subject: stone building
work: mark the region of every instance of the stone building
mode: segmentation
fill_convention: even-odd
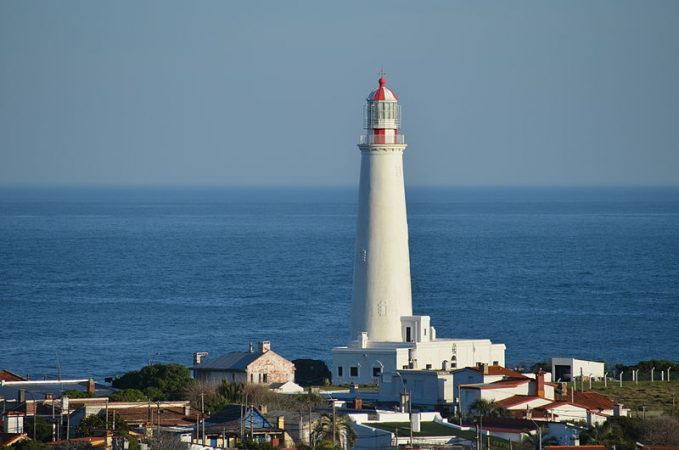
[[[295,368],[294,364],[271,350],[271,345],[269,341],[261,341],[256,352],[251,345],[248,351],[242,352],[231,352],[213,359],[205,352],[194,353],[194,364],[191,368],[194,378],[202,382],[217,383],[224,381],[231,382],[254,383],[262,384],[283,383],[295,380]]]

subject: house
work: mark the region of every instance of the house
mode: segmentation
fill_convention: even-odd
[[[411,441],[410,432],[412,425],[412,444],[425,446],[432,445],[462,445],[467,448],[471,446],[471,441],[473,434],[470,427],[461,427],[450,423],[437,412],[415,413],[411,419],[410,414],[385,411],[377,411],[373,414],[361,413],[348,414],[348,416],[352,422],[352,427],[358,436],[353,450],[381,448],[391,448],[409,445]]]
[[[276,447],[294,445],[290,436],[285,433],[284,426],[284,420],[280,420],[274,425],[269,422],[256,407],[246,407],[236,404],[231,404],[212,414],[205,421],[205,442],[200,443],[214,447],[234,447],[246,436],[251,440],[261,443],[267,442]]]
[[[92,395],[109,396],[114,390],[108,386],[97,383],[92,379],[85,378],[83,379],[45,380],[12,380],[0,379],[0,397],[9,403],[22,403],[28,399],[33,400],[38,400],[48,398],[60,398],[65,391],[78,391]]]
[[[203,352],[194,354],[194,364],[191,368],[194,378],[205,383],[221,383],[222,381],[233,382],[266,384],[277,383],[286,383],[295,379],[295,368],[294,364],[271,350],[270,342],[263,341],[259,343],[258,351],[253,351],[252,345],[247,352],[232,352],[213,359]]]
[[[26,381],[26,379],[22,377],[7,370],[3,369],[4,370],[0,370],[0,382],[5,382],[10,381],[8,382],[17,381]]]
[[[451,371],[433,370],[399,370],[394,373],[386,373],[381,376],[377,400],[382,403],[402,403],[401,396],[407,392],[413,405],[430,409],[445,407],[452,404],[454,400],[453,375]]]
[[[478,381],[470,384],[458,384],[461,411],[469,412],[475,402],[482,400],[499,402],[504,400],[509,407],[517,407],[512,402],[517,401],[519,405],[525,402],[529,405],[533,403],[540,403],[539,398],[553,400],[555,393],[554,385],[545,381],[545,373],[541,371],[533,377],[530,377],[506,368],[495,366],[488,366],[471,369],[462,369],[460,375],[456,375],[460,381],[467,380]],[[507,400],[519,396],[514,401]]]
[[[570,381],[574,379],[590,379],[601,380],[605,375],[605,365],[603,362],[583,360],[572,358],[555,357],[551,359],[553,379],[557,381]]]

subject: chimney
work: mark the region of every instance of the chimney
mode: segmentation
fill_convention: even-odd
[[[477,362],[477,366],[479,370],[482,374],[487,375],[488,373],[488,364],[479,362],[478,364]]]
[[[265,353],[271,350],[271,346],[270,341],[263,341],[259,342],[259,349],[260,353]]]
[[[193,353],[193,363],[195,367],[195,365],[199,365],[203,362],[201,361],[208,356],[208,352],[197,352]]]
[[[360,348],[367,348],[368,344],[368,333],[364,331],[360,333]]]
[[[615,403],[617,404],[614,404],[613,411],[615,417],[619,417],[622,416],[623,404],[619,403]]]
[[[96,394],[96,385],[94,379],[90,378],[89,377],[87,384],[87,393],[93,396]]]
[[[557,396],[556,400],[563,401],[568,401],[569,397],[568,396],[568,383],[564,382],[561,382],[560,385],[561,387],[559,396]]]
[[[281,430],[285,429],[285,417],[283,416],[278,416],[277,419],[277,427],[280,431]]]
[[[543,398],[545,397],[545,373],[544,371],[540,369],[536,374],[536,396]]]
[[[26,401],[26,393],[25,389],[19,389],[18,392],[18,403],[25,403]]]
[[[191,412],[191,408],[190,405],[185,405],[184,408],[184,416],[190,416]]]
[[[249,347],[248,349],[249,353],[253,353],[254,349],[253,351],[253,346],[252,342],[249,343]]]

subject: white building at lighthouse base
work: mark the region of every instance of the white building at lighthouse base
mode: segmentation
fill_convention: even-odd
[[[437,339],[435,327],[430,326],[430,316],[401,316],[401,328],[402,340],[397,342],[385,342],[371,341],[367,333],[361,333],[359,339],[352,342],[347,346],[333,348],[333,384],[378,384],[382,374],[392,374],[401,369],[450,370],[466,367],[475,367],[478,363],[505,366],[505,345],[491,342],[487,339]]]

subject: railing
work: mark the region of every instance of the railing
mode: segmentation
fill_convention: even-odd
[[[359,135],[359,145],[382,144],[405,144],[405,137],[401,134],[395,135]]]

